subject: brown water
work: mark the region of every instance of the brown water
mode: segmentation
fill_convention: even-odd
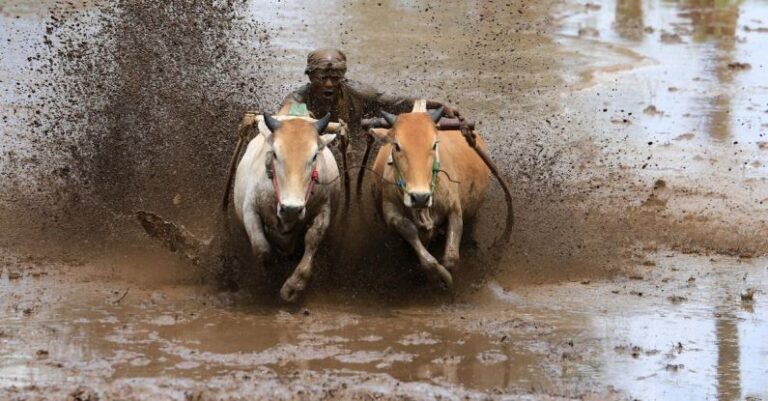
[[[240,294],[219,294],[198,286],[192,279],[180,280],[183,267],[157,273],[157,261],[142,265],[133,256],[122,263],[113,260],[65,266],[48,260],[4,258],[4,272],[0,281],[3,320],[0,375],[2,386],[88,384],[110,393],[105,384],[137,377],[183,389],[189,384],[175,379],[212,380],[240,372],[262,377],[268,372],[285,377],[297,371],[321,374],[310,383],[337,386],[347,377],[387,377],[379,391],[390,392],[395,382],[422,384],[420,392],[442,388],[458,394],[492,391],[514,394],[556,394],[574,398],[593,392],[604,392],[608,384],[628,395],[644,399],[742,399],[745,395],[765,397],[766,320],[765,283],[768,278],[768,261],[660,253],[650,255],[656,266],[638,266],[630,279],[507,288],[493,280],[480,291],[445,305],[384,305],[329,295],[315,295],[301,308],[287,309]],[[759,290],[753,301],[742,301],[740,295],[750,288]],[[136,277],[122,277],[120,272],[129,268]]]
[[[310,399],[376,396],[417,398],[622,399],[664,400],[768,398],[768,300],[767,242],[768,190],[768,93],[765,83],[768,1],[616,1],[589,4],[570,2],[532,4],[481,2],[434,8],[423,2],[339,2],[305,5],[253,0],[243,12],[267,24],[276,65],[260,93],[260,104],[276,104],[287,90],[301,84],[305,53],[318,46],[342,46],[350,58],[350,75],[386,89],[450,101],[480,123],[494,157],[515,183],[518,220],[515,242],[490,272],[466,275],[454,298],[386,277],[384,289],[338,284],[332,277],[316,281],[300,307],[284,307],[268,294],[222,293],[202,283],[202,273],[156,250],[150,241],[138,239],[130,247],[120,244],[92,255],[68,244],[35,246],[6,223],[0,265],[0,394],[60,398],[82,385],[109,399],[215,399],[219,396]],[[14,81],[39,80],[35,72],[20,72],[45,26],[48,5],[12,2],[0,8],[1,44],[0,83],[6,124],[0,166],[6,174],[19,165],[9,162],[8,150],[22,155],[34,148],[22,132],[29,101]],[[501,232],[494,215],[500,196],[493,192],[476,234],[481,244]],[[5,214],[24,217],[25,194],[4,195]],[[184,205],[177,215],[186,224],[205,228]],[[483,245],[473,252],[481,266],[489,260]],[[115,206],[115,222],[127,221],[127,211]],[[741,298],[751,289],[757,290],[752,300]]]

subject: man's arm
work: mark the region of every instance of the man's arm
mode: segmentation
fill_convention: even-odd
[[[410,112],[413,108],[416,98],[404,96],[383,93],[368,85],[355,81],[348,81],[347,85],[353,89],[363,98],[365,103],[364,112],[365,117],[377,117],[382,110],[395,114]],[[432,100],[427,100],[427,108],[432,109],[436,109],[440,107],[444,107],[443,116],[450,118],[455,118],[460,116],[456,109],[438,101]]]
[[[383,110],[395,114],[410,112],[413,108],[416,99],[410,97],[387,94],[378,91],[376,94],[375,102],[379,110]]]
[[[410,97],[387,94],[377,92],[376,100],[379,110],[384,110],[394,114],[410,112],[413,108],[416,99]],[[427,100],[427,109],[435,109],[443,107],[443,116],[447,118],[457,118],[460,114],[456,109],[442,102],[434,100]]]
[[[427,109],[435,109],[443,107],[443,111],[442,116],[448,118],[460,118],[460,114],[457,109],[446,104],[442,102],[433,100],[427,100]]]
[[[386,94],[369,85],[356,81],[346,79],[345,86],[353,92],[355,97],[362,101],[362,113],[363,117],[378,117],[382,110],[396,114],[412,111],[415,99],[409,97],[392,95]]]
[[[382,109],[395,114],[410,112],[413,108],[415,100],[416,99],[407,97],[389,95],[380,93],[378,100],[382,107]],[[437,109],[443,106],[443,117],[450,118],[458,118],[460,114],[456,109],[442,102],[434,100],[427,100],[427,109]]]

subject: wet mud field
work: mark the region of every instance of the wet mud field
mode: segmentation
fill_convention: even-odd
[[[445,6],[419,1],[301,3],[252,0],[243,2],[45,1],[0,1],[0,113],[3,119],[0,164],[0,399],[23,400],[457,399],[588,400],[768,400],[768,52],[768,2],[635,0],[512,2],[479,1]],[[302,84],[306,53],[323,45],[343,48],[349,59],[349,77],[373,84],[385,91],[448,101],[476,122],[514,191],[516,222],[512,243],[500,249],[489,246],[503,230],[503,195],[494,183],[462,252],[462,262],[451,294],[432,288],[418,271],[415,255],[377,221],[366,200],[334,223],[347,229],[330,235],[317,274],[300,303],[285,306],[273,290],[246,284],[237,291],[220,290],[203,266],[193,266],[146,237],[133,217],[136,210],[153,210],[206,238],[215,234],[220,200],[239,116],[247,109],[275,110],[284,93]]]

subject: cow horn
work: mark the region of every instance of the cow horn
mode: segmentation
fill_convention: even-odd
[[[274,118],[269,114],[265,112],[263,115],[265,124],[269,130],[273,133],[280,127],[280,121]]]
[[[434,123],[438,123],[440,120],[442,116],[444,108],[444,106],[440,106],[440,107],[430,112],[431,117]]]
[[[328,113],[321,119],[316,121],[315,124],[315,128],[318,133],[318,134],[322,134],[324,132],[328,125],[330,120],[330,113]]]
[[[390,127],[394,127],[397,116],[395,115],[382,110],[381,113],[385,120],[389,123]]]

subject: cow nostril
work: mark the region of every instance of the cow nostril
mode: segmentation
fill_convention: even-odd
[[[281,205],[280,206],[280,211],[282,215],[293,216],[299,215],[304,209],[304,207],[303,206]]]
[[[418,207],[422,207],[427,205],[429,201],[430,195],[431,194],[425,193],[413,193],[410,195],[411,199],[414,206]]]

